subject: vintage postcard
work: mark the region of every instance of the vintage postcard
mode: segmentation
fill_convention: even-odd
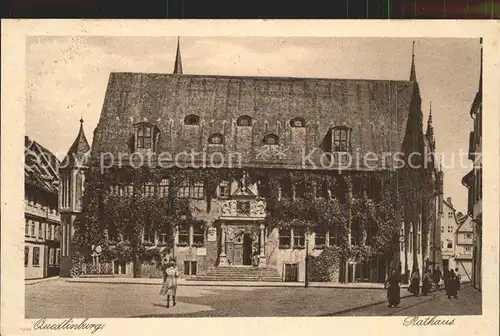
[[[3,22],[2,39],[2,302],[1,328],[4,335],[181,333],[240,334],[344,333],[362,327],[376,333],[498,335],[499,103],[499,22],[367,21],[172,21],[12,20]]]

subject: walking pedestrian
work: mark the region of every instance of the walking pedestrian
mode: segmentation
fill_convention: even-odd
[[[457,268],[455,269],[455,273],[457,280],[457,291],[460,290],[461,279],[461,275],[459,273],[459,269]]]
[[[426,296],[429,292],[431,288],[432,279],[431,278],[430,270],[428,269],[427,269],[423,276],[422,281],[422,295]]]
[[[179,272],[176,265],[174,260],[170,260],[164,272],[164,281],[162,287],[160,291],[160,295],[167,295],[167,308],[171,307],[170,306],[170,296],[172,296],[172,302],[174,307],[176,304],[176,300],[177,280],[179,276]]]
[[[436,287],[438,290],[440,286],[440,282],[441,280],[443,275],[439,267],[439,265],[434,271],[434,281],[436,285]]]
[[[458,298],[457,277],[454,272],[453,270],[449,270],[448,275],[446,281],[446,294],[450,300],[452,298]]]
[[[387,293],[388,307],[390,308],[394,307],[398,307],[400,303],[400,283],[401,281],[400,276],[395,269],[393,269],[387,281]]]
[[[412,274],[410,280],[410,285],[408,289],[408,290],[416,296],[418,296],[420,291],[420,276],[418,268],[416,268]]]

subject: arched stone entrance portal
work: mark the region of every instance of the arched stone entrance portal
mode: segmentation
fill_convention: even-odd
[[[258,234],[256,233],[254,228],[250,228],[229,228],[228,232],[227,241],[227,256],[231,262],[235,266],[248,266],[252,265],[252,258],[254,255],[254,253],[258,253],[259,239]]]
[[[219,266],[251,266],[251,265],[263,267],[265,266],[264,246],[265,241],[264,234],[264,225],[260,225],[256,223],[236,223],[228,221],[221,225],[222,232],[221,247],[221,254],[219,260]]]

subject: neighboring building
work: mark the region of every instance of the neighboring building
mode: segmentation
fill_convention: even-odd
[[[441,221],[441,243],[442,263],[444,272],[459,269],[459,274],[464,278],[470,278],[472,273],[472,257],[473,229],[470,217],[459,212],[457,213],[453,205],[450,196],[443,203],[443,213]]]
[[[470,132],[469,143],[469,158],[473,163],[473,168],[462,180],[463,185],[468,188],[468,215],[471,216],[473,223],[473,235],[474,241],[473,245],[472,276],[472,286],[479,290],[482,289],[482,205],[482,75],[483,59],[482,38],[480,39],[481,47],[481,57],[479,81],[479,88],[473,101],[470,112],[470,116],[474,121],[474,129]]]
[[[116,158],[123,154],[148,154],[154,160],[159,160],[158,154],[167,152],[177,159],[177,164],[198,169],[204,164],[211,168],[205,157],[195,159],[179,155],[188,152],[219,153],[224,160],[213,164],[231,170],[228,161],[233,153],[241,154],[235,165],[240,169],[312,171],[320,167],[321,153],[346,153],[361,149],[361,155],[352,157],[356,160],[371,152],[383,157],[386,152],[421,152],[425,146],[433,149],[432,118],[429,118],[427,135],[423,134],[421,102],[413,57],[409,80],[366,80],[188,75],[182,73],[179,44],[173,74],[111,73],[100,119],[94,133],[90,158],[101,164],[102,153]],[[280,230],[266,226],[266,202],[262,197],[267,192],[262,184],[248,181],[244,173],[241,178],[220,182],[212,191],[203,182],[183,181],[177,195],[188,199],[204,211],[175,229],[174,253],[183,275],[202,274],[213,268],[221,269],[227,266],[248,266],[257,254],[259,268],[269,270],[265,275],[291,281],[303,281],[305,276],[306,240],[309,255],[319,255],[321,246],[336,244],[337,232],[312,232],[309,236],[300,226]],[[90,149],[81,128],[78,136],[69,152],[70,156],[76,153],[83,163],[73,164],[61,171],[61,211],[64,231],[63,258],[68,261],[65,274],[69,272],[71,238],[75,217],[81,210],[79,199],[83,190],[83,173],[87,167],[86,155]],[[428,205],[417,205],[416,212],[404,214],[402,235],[408,239],[415,228],[409,244],[415,247],[415,252],[403,246],[402,272],[422,263],[429,257],[428,236],[421,229],[431,221],[426,214],[433,212],[437,195],[433,195]],[[377,259],[370,263],[350,263],[344,277],[348,281],[384,282],[389,260]],[[144,183],[138,192],[145,196],[155,193],[164,195],[169,185],[168,177]],[[158,246],[166,242],[164,235],[148,231],[146,222],[142,241]],[[297,186],[278,180],[281,198],[298,196]],[[121,195],[134,193],[132,182],[127,186],[111,186],[110,192]],[[362,241],[353,223],[349,235],[351,245]],[[354,162],[347,170],[367,170],[365,162]],[[284,149],[287,155],[265,155],[269,149]],[[440,179],[433,162],[429,172],[435,182]],[[317,197],[330,197],[329,191],[317,187]],[[315,152],[308,161],[303,161],[303,149]],[[380,188],[374,187],[368,197],[379,198]],[[120,163],[125,166],[132,164],[124,158]],[[346,194],[347,190],[343,188],[334,192]],[[332,174],[337,173],[339,168],[330,168]],[[371,185],[365,181],[362,188],[367,188]]]
[[[447,197],[447,199],[443,201],[443,210],[441,222],[441,251],[442,257],[443,273],[445,273],[451,269],[455,270],[457,266],[455,260],[456,236],[456,232],[458,227],[457,214],[455,208],[453,207],[451,197]]]
[[[25,137],[25,165],[24,169],[25,179],[25,240],[24,255],[25,279],[36,279],[59,275],[60,255],[60,216],[57,205],[59,176],[58,171],[59,161],[51,152],[35,141],[31,141],[28,137]]]
[[[469,216],[458,213],[457,218],[459,224],[456,231],[455,248],[455,254],[454,252],[456,268],[459,268],[459,273],[463,279],[467,279],[471,280],[472,274],[473,229],[472,220]]]

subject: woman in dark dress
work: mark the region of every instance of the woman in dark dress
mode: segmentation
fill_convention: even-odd
[[[420,276],[419,271],[420,270],[416,269],[415,270],[412,274],[410,280],[410,285],[408,289],[408,290],[416,296],[418,296],[420,291]]]
[[[387,292],[388,307],[397,307],[400,303],[400,278],[396,271],[397,270],[392,270],[387,282],[388,287]]]
[[[429,292],[431,288],[432,284],[432,282],[431,275],[429,270],[428,270],[424,273],[422,281],[422,295],[426,296]]]
[[[446,294],[450,300],[452,297],[457,298],[458,298],[458,282],[457,277],[453,270],[449,270],[447,278],[446,280],[447,284],[446,290]]]

